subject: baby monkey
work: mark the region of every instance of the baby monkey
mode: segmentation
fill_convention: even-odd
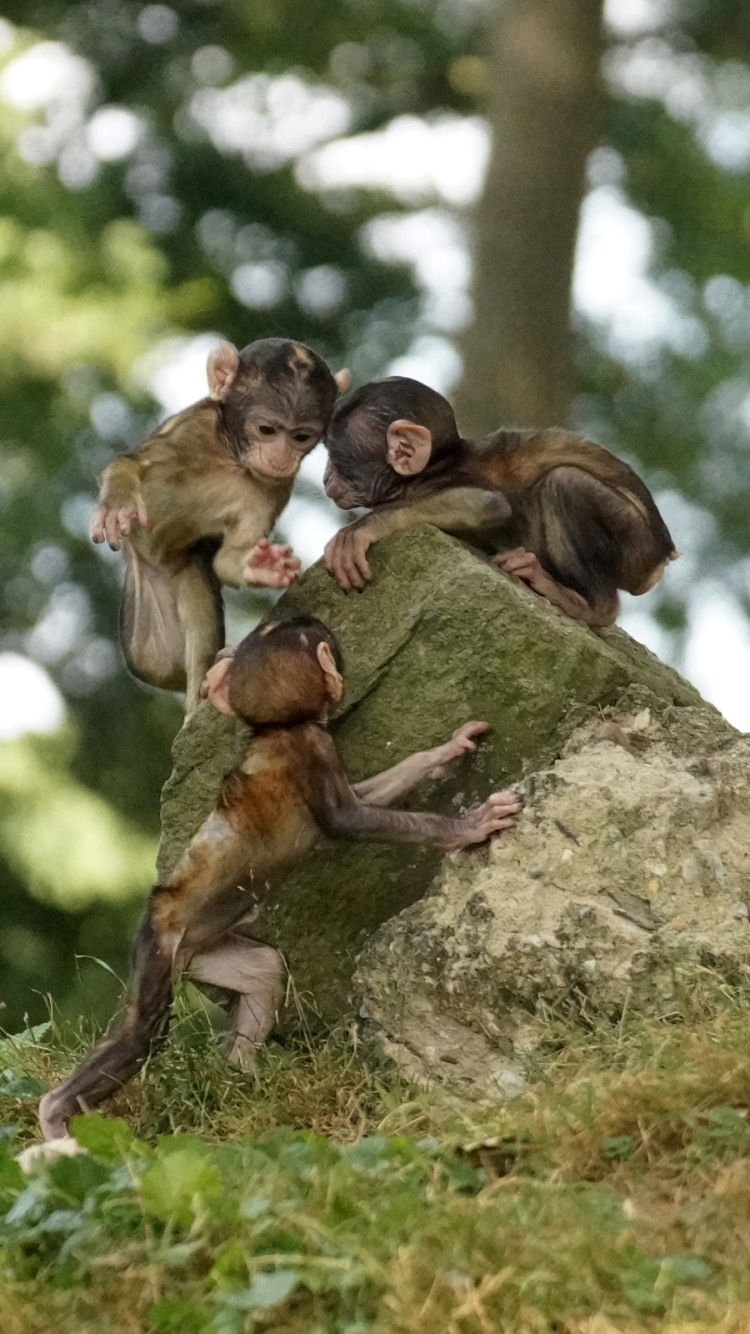
[[[91,521],[91,538],[116,550],[123,544],[127,563],[120,618],[121,642],[129,669],[146,683],[172,690],[185,690],[188,713],[198,704],[201,682],[225,639],[221,585],[288,587],[301,567],[288,546],[270,544],[266,538],[287,503],[302,459],[321,439],[335,402],[338,384],[327,365],[313,350],[293,341],[271,337],[251,344],[240,352],[229,342],[223,342],[208,359],[209,396],[166,421],[134,450],[114,460],[102,475],[99,502]],[[339,372],[344,387],[349,373]]]
[[[277,950],[248,939],[237,927],[254,916],[258,902],[323,835],[363,840],[431,843],[448,851],[480,843],[517,822],[523,802],[515,791],[496,792],[461,818],[385,809],[427,776],[441,777],[448,766],[476,748],[475,739],[488,725],[472,721],[457,729],[448,743],[413,755],[383,773],[352,786],[347,778],[325,723],[343,691],[341,654],[333,633],[317,619],[300,617],[263,624],[244,639],[232,657],[221,657],[208,674],[208,695],[215,707],[252,725],[254,732],[243,764],[224,780],[216,804],[167,879],[154,887],[134,944],[133,974],[124,1014],[109,1036],[99,1043],[65,1082],[44,1095],[38,1115],[46,1140],[66,1136],[70,1117],[107,1099],[139,1070],[155,1041],[166,1029],[176,975],[183,972],[196,982],[221,987],[233,1003],[228,1058],[247,1069],[271,1030],[284,994],[284,965]]]
[[[370,507],[373,512],[340,531],[326,546],[325,564],[346,591],[363,588],[371,575],[366,553],[370,544],[395,531],[424,521],[483,546],[503,570],[516,576],[566,614],[593,627],[609,626],[619,613],[619,588],[636,595],[650,590],[659,581],[667,564],[679,555],[648,488],[628,465],[591,440],[563,430],[499,430],[475,443],[461,438],[450,403],[431,388],[402,376],[370,383],[346,395],[335,408],[326,437],[329,459],[325,477],[326,492],[341,508]]]

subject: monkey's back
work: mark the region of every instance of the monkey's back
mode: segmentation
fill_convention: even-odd
[[[608,487],[633,506],[645,522],[664,560],[674,553],[674,543],[647,486],[630,466],[602,446],[586,438],[564,430],[555,428],[540,431],[501,429],[476,444],[467,446],[466,463],[468,468],[507,492],[511,501],[515,493],[530,493],[537,483],[557,468],[576,468]]]
[[[322,835],[308,803],[303,777],[310,769],[310,743],[302,728],[268,728],[251,740],[244,763],[225,777],[214,809],[202,824],[160,890],[161,897],[154,910],[162,930],[173,936],[186,956],[218,932],[226,930],[252,912],[263,898],[277,886],[285,870],[304,855]]]

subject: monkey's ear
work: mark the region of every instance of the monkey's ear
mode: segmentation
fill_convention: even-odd
[[[398,474],[405,476],[415,475],[424,470],[430,459],[432,448],[432,438],[428,428],[408,420],[400,419],[391,423],[387,431],[387,461]]]
[[[351,381],[351,371],[347,368],[343,368],[334,374],[334,379],[338,387],[339,393],[343,393],[349,388]]]
[[[318,645],[316,651],[317,660],[323,671],[325,677],[326,691],[330,698],[336,702],[340,700],[343,690],[342,677],[336,665],[330,646],[323,640]]]
[[[239,354],[235,346],[227,341],[223,341],[209,356],[207,367],[207,374],[210,397],[215,400],[222,401],[227,395],[236,377],[240,363]]]

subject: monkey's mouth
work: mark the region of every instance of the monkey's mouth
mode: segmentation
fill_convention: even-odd
[[[282,481],[293,479],[296,475],[298,470],[298,466],[295,460],[295,464],[285,469],[279,469],[259,467],[257,463],[248,464],[248,469],[253,475],[262,480],[275,481]]]
[[[324,489],[327,497],[333,501],[338,507],[344,510],[350,510],[359,507],[362,502],[348,489],[335,478],[326,478],[324,482]]]

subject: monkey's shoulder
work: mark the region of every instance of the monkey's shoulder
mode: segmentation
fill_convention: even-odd
[[[147,436],[131,453],[144,464],[173,463],[177,458],[183,464],[186,456],[193,452],[197,457],[205,458],[207,454],[219,458],[228,451],[223,447],[220,429],[221,419],[219,405],[207,397],[168,418]]]
[[[224,781],[221,795],[251,801],[259,786],[269,793],[273,791],[288,800],[298,798],[307,804],[310,794],[310,786],[319,782],[322,775],[329,771],[339,772],[341,768],[335,744],[326,729],[314,722],[305,722],[286,727],[270,727],[259,730],[252,739],[243,762]]]

